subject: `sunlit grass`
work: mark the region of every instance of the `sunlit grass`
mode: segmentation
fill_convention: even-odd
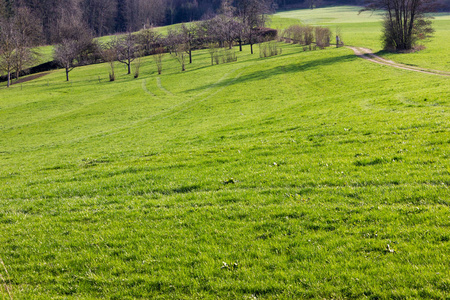
[[[338,28],[341,32],[341,39],[347,45],[367,47],[377,52],[382,50],[381,35],[382,28],[381,24],[382,20],[381,13],[364,12],[360,13],[361,7],[349,6],[340,6],[338,7],[321,8],[312,10],[308,9],[283,12],[278,13],[273,16],[273,23],[276,28],[285,28],[296,22],[300,22],[306,24],[328,26],[334,33]],[[450,47],[450,14],[446,13],[437,13],[433,15],[433,25],[435,32],[433,38],[419,42],[427,48],[412,54],[379,53],[383,56],[400,63],[426,68],[450,71],[450,55],[448,50]]]
[[[450,122],[448,78],[411,72],[379,65],[357,58],[350,49],[337,48],[307,52],[297,45],[281,44],[283,55],[264,59],[244,48],[236,63],[211,66],[208,51],[195,51],[193,64],[183,73],[173,57],[165,56],[163,74],[158,76],[151,56],[144,59],[140,77],[134,80],[119,63],[116,82],[108,82],[108,66],[104,64],[77,68],[71,72],[71,82],[66,83],[63,69],[16,87],[0,89],[0,254],[8,270],[15,299],[96,299],[198,299],[419,298],[446,299],[449,291],[449,246]]]

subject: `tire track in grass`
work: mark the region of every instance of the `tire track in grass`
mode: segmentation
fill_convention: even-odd
[[[116,127],[111,129],[88,135],[52,145],[40,145],[21,152],[31,152],[36,149],[44,147],[53,148],[59,147],[62,145],[68,145],[73,144],[93,138],[108,136],[119,134],[127,130],[134,128],[138,128],[142,126],[141,124],[149,121],[165,114],[167,115],[160,119],[166,119],[178,113],[185,111],[199,103],[203,102],[209,99],[225,89],[226,88],[240,78],[244,71],[240,72],[225,85],[200,100],[194,100],[198,97],[207,93],[219,85],[224,81],[232,74],[239,70],[263,63],[265,61],[257,61],[238,67],[223,75],[219,80],[188,100],[170,107],[165,110],[144,118],[134,121],[122,126]],[[190,105],[177,111],[173,110],[190,103]]]
[[[153,97],[156,97],[156,95],[149,91],[146,85],[147,83],[147,82],[144,78],[142,81],[142,88],[145,93]]]
[[[196,97],[191,99],[175,105],[169,108],[169,110],[159,112],[146,118],[141,119],[134,122],[133,123],[114,130],[114,132],[110,132],[107,134],[103,133],[98,135],[112,135],[121,133],[123,131],[128,130],[133,128],[137,128],[141,126],[140,124],[151,120],[160,116],[163,116],[159,120],[167,119],[172,116],[187,110],[198,104],[210,99],[211,98],[222,91],[237,80],[239,79],[243,72],[239,72],[232,80],[230,80],[227,84],[210,94],[203,98],[199,100],[195,101]],[[213,85],[216,86],[225,79],[222,79]],[[237,71],[235,70],[229,73]],[[182,107],[178,110],[176,109]]]
[[[85,136],[65,142],[59,143],[56,145],[48,145],[49,148],[54,147],[58,147],[65,144],[72,144],[92,138],[95,138],[119,134],[127,130],[141,127],[142,123],[150,121],[154,119],[163,115],[167,115],[160,118],[161,120],[166,119],[178,113],[185,111],[199,103],[203,102],[209,99],[217,94],[236,81],[242,75],[243,71],[239,73],[225,85],[203,98],[196,101],[197,96],[205,93],[216,87],[229,77],[230,75],[243,68],[250,66],[251,65],[246,65],[235,69],[227,73],[218,80],[217,82],[206,88],[206,92],[202,92],[190,99],[178,104],[172,106],[163,111],[157,113],[142,119],[131,122],[125,125],[108,130]],[[176,109],[185,105],[190,105],[178,110]],[[30,152],[34,150],[34,148],[32,149],[23,152]],[[41,146],[35,147],[36,148],[41,148]]]
[[[381,57],[373,53],[370,49],[359,47],[347,46],[347,48],[352,49],[356,56],[364,59],[378,64],[392,67],[405,70],[434,75],[450,77],[450,72],[443,71],[410,66],[398,63]]]
[[[175,95],[162,86],[161,79],[160,77],[157,77],[156,80],[158,88],[170,96],[174,96]]]

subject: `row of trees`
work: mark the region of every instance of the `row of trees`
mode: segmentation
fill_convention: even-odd
[[[132,31],[136,31],[153,26],[166,25],[204,19],[219,12],[221,8],[221,0],[0,0],[0,14],[9,17],[15,15],[20,8],[26,7],[33,15],[35,20],[43,29],[42,37],[45,43],[54,43],[58,37],[59,26],[64,23],[67,15],[77,18],[85,23],[95,36]],[[341,4],[364,4],[365,0],[272,0],[266,1],[272,10],[278,8],[307,7],[314,8],[321,3],[337,5]],[[232,0],[232,6],[239,7],[248,0]],[[449,0],[439,0],[444,2]]]
[[[77,66],[102,61],[110,61],[114,51],[117,61],[122,61],[128,65],[129,73],[132,57],[138,57],[159,52],[177,53],[180,48],[189,55],[189,62],[192,62],[192,50],[214,44],[221,46],[227,44],[230,48],[233,41],[247,42],[253,45],[257,38],[258,28],[264,26],[266,13],[270,12],[272,5],[270,0],[222,0],[220,14],[202,22],[179,26],[169,31],[168,36],[163,39],[151,30],[142,30],[138,35],[127,34],[125,38],[114,38],[109,44],[101,46],[93,40],[95,34],[83,20],[73,5],[73,14],[63,10],[59,11],[60,17],[52,31],[52,39],[55,44],[55,58],[66,70],[66,76],[68,80],[70,71]],[[0,71],[7,74],[9,87],[13,72],[18,79],[20,71],[34,63],[33,47],[40,44],[46,33],[45,27],[29,7],[25,5],[14,8],[11,0],[7,6],[5,0],[0,0]],[[182,59],[182,65],[184,70],[184,55],[176,55],[177,59]],[[111,55],[105,55],[101,48],[107,48]],[[27,2],[24,0],[13,3]],[[63,2],[72,0],[60,0]]]
[[[157,53],[161,56],[166,51],[171,53],[180,63],[182,71],[184,71],[187,57],[192,64],[192,50],[209,47],[211,56],[211,63],[219,63],[219,53],[221,53],[223,63],[236,60],[234,52],[218,51],[217,48],[232,48],[234,43],[238,43],[242,52],[242,43],[249,43],[253,55],[253,44],[276,36],[276,32],[264,28],[266,20],[266,13],[270,12],[272,2],[265,0],[244,0],[238,1],[222,0],[220,14],[205,21],[180,25],[169,30],[167,36],[163,38],[151,30],[143,30],[136,35],[128,34],[122,38],[115,38],[107,45],[106,49],[100,57],[110,62],[116,60],[127,65],[130,75],[132,61],[140,56]],[[425,15],[432,7],[432,0],[372,0],[364,10],[375,9],[382,9],[386,10],[384,25],[384,40],[385,48],[393,48],[397,50],[408,50],[415,46],[417,40],[428,37],[432,32],[431,24]],[[71,68],[77,63],[82,63],[84,58],[95,58],[99,56],[89,52],[99,48],[93,45],[92,38],[74,37],[69,35],[69,39],[60,41],[55,53],[57,58],[66,68],[67,79]],[[294,25],[284,31],[283,37],[287,40],[304,45],[311,45],[314,41],[319,48],[330,46],[331,32],[328,28]],[[260,56],[277,54],[278,50],[270,45],[266,45],[260,49]],[[71,56],[71,60],[64,59],[63,53],[70,52],[61,49],[73,49],[76,53]],[[161,72],[162,59],[159,59],[158,71]],[[77,28],[77,35],[84,31]],[[114,78],[113,71],[110,79]],[[76,28],[73,24],[70,28]]]
[[[138,35],[127,34],[125,38],[115,38],[105,46],[106,52],[93,39],[94,34],[76,12],[71,14],[64,13],[54,29],[54,40],[57,44],[55,51],[55,57],[66,70],[66,78],[69,79],[69,73],[75,66],[100,61],[109,61],[113,59],[127,64],[129,73],[131,73],[131,62],[137,57],[148,54],[170,52],[178,60],[184,71],[186,56],[192,63],[192,50],[208,46],[210,50],[212,63],[219,61],[217,56],[219,52],[228,57],[225,62],[236,58],[230,52],[216,51],[215,48],[222,47],[232,48],[233,43],[239,43],[241,51],[243,42],[250,44],[253,55],[253,44],[268,36],[277,34],[264,29],[267,13],[273,9],[273,2],[269,0],[221,0],[220,14],[204,21],[180,26],[170,30],[167,37],[163,39],[150,30],[142,30]],[[13,11],[12,1],[0,0],[0,69],[7,74],[9,87],[13,71],[18,77],[22,69],[33,61],[32,47],[39,43],[41,36],[45,35],[44,27],[27,6],[20,6]],[[433,31],[426,13],[434,7],[434,0],[371,0],[364,10],[382,9],[386,11],[384,25],[384,48],[399,50],[408,50],[414,47],[419,39],[428,37]],[[295,26],[285,31],[284,36],[295,42],[306,45],[311,44],[315,34],[316,43],[320,47],[326,47],[330,41],[330,31],[319,27]]]
[[[240,2],[236,8],[230,0],[223,0],[219,15],[204,21],[179,25],[168,30],[168,34],[164,37],[152,29],[144,29],[135,34],[130,33],[120,36],[113,37],[110,42],[100,45],[85,26],[74,18],[68,19],[66,23],[61,25],[58,38],[58,43],[55,48],[55,59],[66,69],[66,79],[69,80],[69,72],[77,66],[102,61],[109,62],[111,66],[110,79],[114,80],[115,76],[114,69],[114,62],[118,61],[126,65],[130,75],[132,62],[137,60],[135,70],[139,69],[140,56],[155,54],[158,59],[158,71],[162,72],[162,55],[167,52],[180,62],[182,72],[187,62],[192,63],[192,50],[206,48],[212,49],[212,63],[235,61],[235,55],[230,51],[218,51],[219,48],[231,49],[234,43],[239,43],[241,52],[243,43],[250,43],[253,54],[253,44],[263,39],[276,37],[276,30],[265,29],[266,15],[270,10],[270,5],[267,1],[257,0],[248,0]],[[134,75],[138,77],[140,72],[136,71]],[[218,59],[219,53],[222,59]]]

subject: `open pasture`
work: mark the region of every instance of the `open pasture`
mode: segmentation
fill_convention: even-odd
[[[412,72],[378,65],[356,57],[350,49],[344,48],[303,52],[300,46],[281,44],[283,55],[262,59],[245,47],[237,62],[211,66],[207,50],[195,52],[193,64],[184,73],[173,58],[165,56],[163,75],[158,76],[151,56],[144,59],[140,78],[134,79],[120,66],[116,82],[107,82],[108,66],[99,65],[76,68],[71,74],[71,82],[64,82],[64,70],[57,71],[33,81],[0,89],[0,255],[9,275],[2,269],[1,294],[8,299],[8,291],[17,299],[136,299],[338,299],[361,298],[375,299],[412,298],[448,299],[450,291],[450,191],[450,78]],[[349,40],[358,26],[340,23]],[[448,31],[438,32],[449,21],[437,19],[437,36],[448,36]],[[411,55],[394,55],[406,61],[414,56],[427,57],[426,51]],[[426,63],[436,68],[446,66],[437,59]],[[377,21],[362,24],[375,32]],[[366,40],[376,45],[371,34]],[[439,51],[429,46],[430,53]]]
[[[301,22],[305,24],[326,26],[331,28],[335,32],[338,27],[342,34],[342,41],[347,45],[371,48],[375,52],[380,51],[380,55],[397,62],[413,66],[439,70],[450,71],[450,14],[446,13],[440,13],[434,14],[433,25],[434,23],[435,33],[433,38],[422,42],[427,49],[414,53],[402,54],[389,53],[382,51],[381,38],[381,28],[382,16],[380,12],[363,12],[359,13],[362,7],[348,6],[341,6],[308,10],[310,9],[281,12],[274,15],[272,25],[273,27],[281,29],[290,25],[296,22]]]

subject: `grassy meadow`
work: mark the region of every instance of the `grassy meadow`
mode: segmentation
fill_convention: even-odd
[[[0,89],[0,293],[3,299],[300,299],[450,299],[450,119],[449,78],[396,69],[360,59],[347,47],[304,52],[298,45],[281,44],[283,55],[261,59],[246,46],[236,62],[211,66],[208,50],[195,51],[192,63],[183,74],[177,60],[165,55],[162,75],[158,75],[152,57],[143,58],[140,77],[136,79],[117,63],[117,80],[109,83],[107,64],[76,68],[70,73],[71,81],[66,83],[63,69],[31,81]],[[401,62],[448,70],[448,60],[440,60],[448,53],[440,46],[450,34],[448,16],[436,18],[436,38],[426,44],[427,50],[411,54],[386,54]],[[346,43],[377,49],[380,23],[356,16],[345,24],[346,17],[316,23],[341,24]],[[331,9],[279,13],[273,17],[273,24],[292,24],[310,15],[313,25],[321,10],[328,19],[334,15]],[[353,8],[345,8],[349,16]]]
[[[341,6],[309,10],[309,9],[276,13],[273,18],[272,27],[281,29],[296,22],[300,22],[304,24],[318,25],[330,27],[334,31],[339,28],[341,32],[343,42],[347,45],[369,48],[386,58],[393,60],[397,62],[414,66],[439,70],[450,71],[450,13],[439,13],[433,15],[433,21],[435,32],[433,38],[419,42],[427,48],[415,53],[401,54],[391,53],[382,51],[381,37],[381,30],[382,14],[379,12],[360,12],[361,7],[351,6]]]

